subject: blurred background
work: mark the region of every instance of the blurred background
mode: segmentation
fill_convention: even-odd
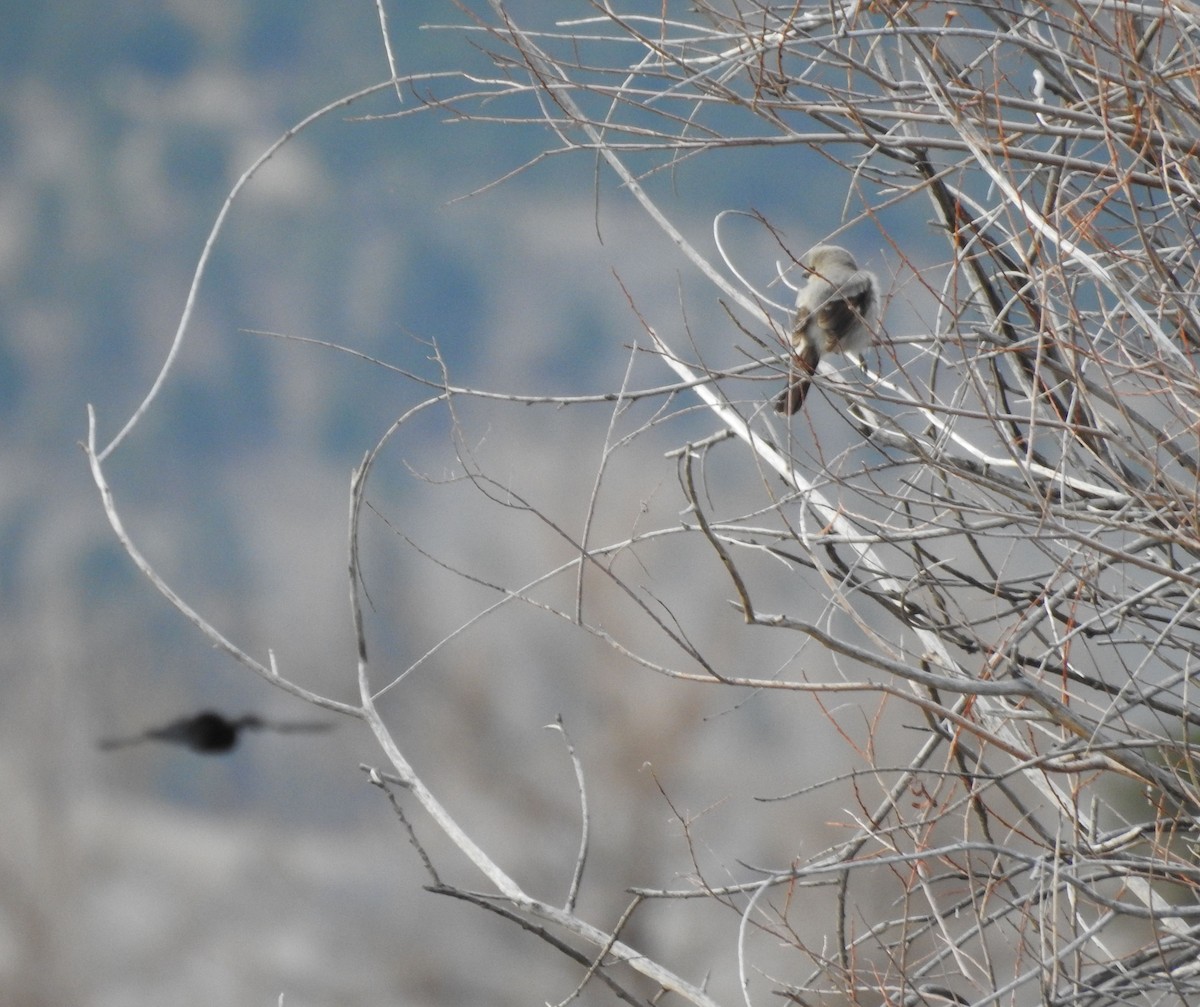
[[[100,753],[97,739],[138,732],[205,708],[299,721],[327,717],[265,684],[213,648],[138,575],[112,536],[81,450],[91,403],[102,445],[126,423],[164,363],[200,252],[230,187],[274,139],[317,108],[389,77],[375,4],[217,0],[207,3],[78,0],[71,4],[5,4],[0,115],[0,452],[0,685],[0,986],[5,1004],[110,1007],[171,1004],[378,1004],[529,1003],[566,998],[581,972],[532,937],[478,910],[422,892],[427,879],[390,807],[358,767],[382,758],[364,728],[347,720],[326,734],[253,734],[222,758],[157,744]],[[271,159],[237,202],[214,252],[182,353],[157,403],[106,465],[125,526],[168,583],[239,647],[310,689],[353,703],[355,658],[344,575],[350,471],[397,417],[432,394],[428,387],[358,358],[262,333],[334,342],[438,382],[434,346],[454,383],[505,392],[584,395],[619,388],[632,358],[634,387],[670,383],[667,368],[629,347],[648,343],[634,312],[717,366],[735,363],[746,344],[708,286],[622,191],[585,156],[552,158],[472,196],[556,141],[545,129],[455,122],[452,110],[412,113],[420,102],[386,89],[324,118]],[[425,412],[395,437],[373,478],[365,554],[371,655],[380,684],[418,662],[382,705],[416,769],[518,880],[552,902],[564,899],[580,828],[573,774],[559,735],[543,729],[561,713],[589,776],[595,832],[581,912],[602,928],[616,924],[625,885],[681,885],[697,867],[744,877],[738,862],[778,865],[837,836],[838,807],[750,804],[831,774],[850,747],[804,697],[731,694],[656,677],[565,622],[527,608],[482,623],[439,648],[441,639],[498,598],[410,549],[510,585],[570,560],[572,549],[543,522],[490,505],[457,475],[456,447],[578,536],[609,438],[612,407],[536,408],[460,402],[457,441],[443,406]],[[727,209],[764,212],[800,252],[839,225],[840,200],[822,196],[821,161],[747,150],[681,164],[652,183],[675,222],[709,255],[713,215]],[[594,541],[619,541],[636,529],[677,524],[685,507],[667,451],[712,429],[702,412],[683,410],[621,451],[602,480]],[[743,628],[716,558],[670,551],[670,542],[627,561],[647,564],[654,593],[687,587],[693,637],[740,674],[774,675],[798,643]],[[732,912],[662,907],[641,912],[624,936],[695,981],[733,971]],[[421,28],[466,20],[454,4],[425,0],[387,8],[399,72],[494,71],[467,31]],[[780,253],[760,228],[729,239],[764,283]],[[880,236],[864,229],[841,239],[889,285]],[[417,829],[461,885],[481,882],[414,814]],[[629,640],[643,632],[600,582],[590,596]],[[509,4],[518,16],[544,18],[544,4]],[[623,418],[624,430],[648,421],[652,403]],[[582,1002],[610,1002],[610,994],[588,987]]]

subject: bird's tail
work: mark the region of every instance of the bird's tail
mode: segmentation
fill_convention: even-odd
[[[793,355],[793,380],[777,398],[774,405],[777,412],[790,417],[801,409],[811,381],[811,375],[815,372],[819,357],[815,347],[810,345],[804,345]]]

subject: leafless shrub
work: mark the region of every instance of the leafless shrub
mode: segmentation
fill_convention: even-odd
[[[1200,785],[1190,740],[1200,711],[1192,691],[1200,634],[1200,384],[1193,356],[1200,331],[1200,20],[1190,3],[765,4],[751,2],[585,6],[552,25],[523,26],[498,0],[467,16],[465,30],[491,61],[495,74],[399,80],[411,115],[445,111],[468,121],[549,126],[548,157],[586,152],[607,166],[729,304],[731,339],[760,340],[747,366],[705,367],[685,338],[646,328],[658,375],[673,367],[680,383],[611,391],[619,410],[648,399],[657,412],[610,451],[698,400],[709,408],[711,438],[677,446],[684,526],[641,529],[615,544],[553,525],[572,557],[529,584],[475,578],[584,628],[651,673],[712,682],[716,687],[878,696],[882,719],[917,714],[925,726],[899,765],[881,760],[835,786],[858,812],[858,833],[816,855],[750,870],[738,885],[698,875],[690,885],[637,892],[631,915],[651,899],[713,900],[731,907],[746,1000],[760,939],[789,949],[787,976],[771,975],[776,993],[800,1003],[1181,1004],[1200,1001]],[[821,372],[818,401],[786,429],[765,407],[785,377],[781,352],[788,315],[689,243],[647,191],[647,180],[694,158],[748,145],[823,154],[853,222],[877,222],[898,267],[890,319],[860,377],[844,365]],[[357,548],[369,474],[391,431],[358,469],[352,492],[351,571],[359,645],[360,704],[346,707],[305,691],[220,641],[261,674],[309,699],[368,721],[390,765],[371,775],[406,807],[413,798],[480,870],[490,887],[482,894],[449,885],[429,862],[433,886],[520,923],[580,962],[582,983],[608,983],[619,998],[640,1000],[629,970],[695,1004],[714,1004],[698,977],[686,979],[620,941],[622,923],[602,930],[577,915],[578,872],[564,906],[532,898],[449,814],[416,774],[379,714],[363,626]],[[841,677],[819,682],[798,669],[747,677],[694,643],[675,617],[688,598],[660,599],[618,555],[668,533],[722,565],[742,619],[831,652]],[[490,474],[458,437],[459,472],[503,513],[537,511],[521,489]],[[884,221],[931,205],[945,257],[921,262]],[[586,581],[637,612],[643,628],[625,638],[594,614]],[[780,565],[821,586],[820,615],[780,583]],[[813,947],[802,923],[816,904],[830,910],[829,942]],[[432,404],[482,394],[446,377]],[[736,490],[708,473],[720,461],[747,474]],[[542,595],[543,583],[568,578],[568,600]],[[105,454],[93,441],[88,448],[101,491]],[[802,254],[779,240],[783,265]],[[867,918],[865,904],[893,907]]]

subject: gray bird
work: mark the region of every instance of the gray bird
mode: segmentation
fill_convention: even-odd
[[[878,282],[872,273],[858,269],[856,261],[848,251],[838,246],[821,245],[814,248],[801,259],[801,265],[809,275],[807,282],[797,293],[796,312],[790,337],[795,351],[795,378],[774,403],[778,412],[790,416],[800,409],[819,361],[823,355],[831,353],[861,352],[869,347],[879,312]]]

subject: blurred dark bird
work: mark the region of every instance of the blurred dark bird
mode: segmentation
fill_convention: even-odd
[[[176,720],[162,727],[150,729],[138,735],[125,738],[102,739],[97,746],[103,750],[112,750],[149,741],[159,741],[179,744],[196,752],[206,754],[223,754],[235,748],[242,730],[267,730],[286,733],[325,731],[335,726],[329,722],[272,723],[251,714],[231,719],[213,711],[204,711],[193,716]]]

